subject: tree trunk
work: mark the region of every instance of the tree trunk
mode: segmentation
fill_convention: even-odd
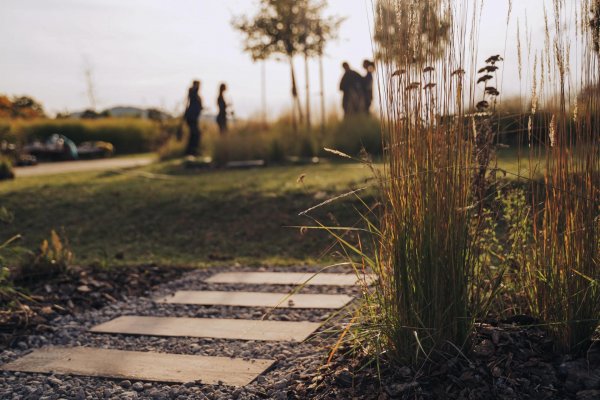
[[[297,87],[295,69],[293,63],[293,58],[289,57],[290,68],[292,85],[292,98],[293,102],[292,107],[292,123],[295,134],[298,130],[298,122],[302,123],[303,119],[302,106],[301,108]]]
[[[296,106],[295,108],[296,102],[297,92],[295,76],[294,68],[293,64],[293,60],[291,57],[289,58],[291,77],[291,81],[292,87],[291,91],[292,97],[292,107],[291,111],[292,121],[292,125],[294,133],[297,133],[298,130],[296,112]]]
[[[325,133],[326,109],[325,101],[324,80],[324,75],[323,56],[321,53],[319,56],[319,69],[320,91],[321,113],[321,141],[324,137]]]
[[[261,70],[261,88],[262,118],[262,123],[264,127],[266,127],[267,121],[267,113],[266,84],[266,61],[264,60],[262,61]]]
[[[310,91],[310,82],[309,65],[309,61],[308,56],[305,52],[304,57],[305,68],[306,100],[306,123],[307,131],[311,131],[311,109],[310,102],[311,98]]]

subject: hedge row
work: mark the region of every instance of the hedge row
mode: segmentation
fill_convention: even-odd
[[[0,121],[0,139],[4,139],[22,144],[30,143],[35,140],[45,140],[53,134],[61,134],[72,140],[77,144],[87,141],[107,141],[114,145],[117,154],[128,154],[148,152],[156,150],[164,140],[166,128],[153,121],[138,119],[109,118],[96,120],[61,120],[7,121]]]

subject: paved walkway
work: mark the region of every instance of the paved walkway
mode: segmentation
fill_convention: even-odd
[[[94,160],[74,161],[48,163],[44,163],[34,166],[20,167],[14,168],[16,177],[23,177],[49,175],[88,171],[107,170],[138,167],[148,165],[154,162],[157,158],[153,155],[148,156],[124,157]]]

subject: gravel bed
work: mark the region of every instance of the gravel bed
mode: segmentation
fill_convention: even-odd
[[[293,286],[270,285],[266,286],[218,284],[207,284],[202,280],[218,272],[242,271],[318,272],[314,267],[254,268],[231,267],[188,272],[179,279],[162,285],[148,297],[131,298],[110,305],[98,310],[89,310],[80,314],[58,316],[52,322],[53,332],[43,335],[32,335],[25,338],[13,347],[0,353],[0,362],[5,363],[25,355],[33,349],[48,345],[69,346],[81,346],[113,349],[231,357],[272,359],[276,360],[274,367],[245,388],[201,384],[192,382],[181,385],[124,381],[96,378],[0,372],[0,398],[5,399],[208,399],[295,399],[294,388],[306,384],[326,360],[328,346],[335,342],[340,317],[335,310],[315,309],[276,309],[221,306],[198,306],[163,304],[155,304],[151,299],[168,295],[177,290],[269,291],[285,293],[294,290]],[[86,331],[91,327],[122,315],[165,316],[258,319],[323,322],[323,327],[304,343],[250,341],[192,338],[181,338],[92,334]],[[360,295],[360,287],[307,286],[299,293],[312,293]],[[337,267],[326,272],[351,272],[350,270]]]

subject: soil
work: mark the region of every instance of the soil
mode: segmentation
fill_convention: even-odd
[[[493,399],[557,399],[600,400],[600,342],[595,342],[584,357],[576,358],[555,354],[552,341],[542,329],[504,323],[478,324],[476,332],[476,343],[471,354],[451,358],[446,361],[427,366],[418,371],[405,366],[380,365],[380,377],[375,366],[364,368],[367,359],[346,358],[343,351],[338,352],[339,356],[332,365],[317,372],[294,394],[296,399],[376,399],[380,400],[395,399],[462,399],[466,400]]]
[[[276,365],[245,388],[204,385],[192,382],[182,385],[121,381],[107,379],[4,372],[0,375],[0,398],[39,398],[44,394],[67,399],[93,398],[168,399],[338,399],[397,399],[428,400],[432,399],[489,400],[495,399],[600,400],[600,343],[596,342],[584,357],[575,358],[556,354],[552,341],[543,329],[531,325],[533,321],[525,316],[507,321],[489,321],[477,325],[474,351],[415,370],[407,366],[367,364],[368,358],[357,356],[348,348],[340,348],[331,363],[326,366],[328,351],[338,342],[340,324],[348,322],[345,317],[329,319],[329,313],[322,310],[275,310],[219,306],[156,305],[151,299],[183,289],[212,290],[289,291],[294,287],[210,284],[203,281],[213,273],[231,270],[258,270],[247,268],[229,268],[192,271],[184,274],[180,269],[145,266],[109,271],[98,269],[74,269],[64,278],[36,282],[27,287],[34,301],[23,301],[22,308],[11,316],[4,308],[1,317],[3,347],[0,351],[0,363],[11,361],[36,348],[48,345],[70,346],[81,345],[90,347],[186,354],[275,359]],[[121,315],[136,315],[241,318],[325,322],[324,327],[304,343],[281,343],[189,338],[171,338],[119,335],[98,335],[87,332],[90,327]],[[302,292],[360,295],[360,288],[306,287]],[[309,271],[305,268],[287,267],[273,270]]]
[[[71,267],[68,272],[57,277],[41,278],[31,281],[17,281],[18,290],[24,294],[16,302],[13,298],[10,302],[0,298],[0,349],[11,347],[23,337],[28,335],[52,332],[54,328],[50,322],[59,315],[75,314],[90,309],[99,309],[109,304],[124,300],[128,297],[142,296],[152,291],[160,284],[174,280],[181,276],[186,270],[181,268],[148,265],[106,270],[98,267]]]

